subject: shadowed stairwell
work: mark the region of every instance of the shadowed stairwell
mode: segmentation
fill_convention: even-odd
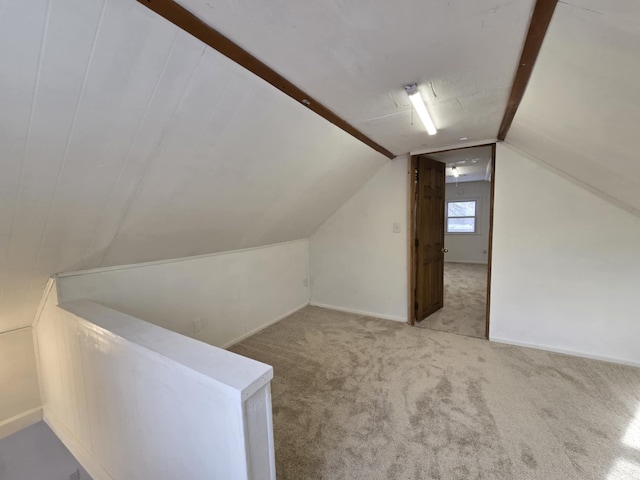
[[[272,385],[277,470],[279,479],[531,479],[620,480],[634,477],[616,476],[615,466],[622,461],[640,465],[640,452],[623,443],[640,403],[640,369],[490,342],[449,333],[410,327],[401,323],[311,307],[307,307],[231,348],[234,352],[273,365],[276,373]]]

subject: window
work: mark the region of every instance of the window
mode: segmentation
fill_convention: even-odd
[[[476,233],[477,225],[477,200],[467,200],[463,201],[448,201],[446,214],[447,220],[447,233]]]

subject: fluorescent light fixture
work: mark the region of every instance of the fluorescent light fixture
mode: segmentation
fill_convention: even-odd
[[[459,172],[457,168],[457,167],[453,166],[455,167],[452,167],[452,173],[455,178],[458,178],[459,176]]]
[[[426,105],[418,89],[417,84],[413,84],[407,85],[404,88],[408,95],[416,111],[429,135],[436,135],[437,130],[427,110]]]

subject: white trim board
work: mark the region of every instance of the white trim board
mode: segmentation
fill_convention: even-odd
[[[483,146],[497,143],[497,139],[486,139],[488,140],[470,141],[466,141],[450,145],[438,147],[430,147],[409,152],[409,155],[417,155],[422,154],[435,153],[450,150],[468,148],[479,146]]]
[[[43,414],[42,407],[37,407],[0,422],[0,439],[7,437],[15,433],[39,422],[43,419]]]
[[[290,241],[235,250],[231,250],[207,254],[192,256],[175,258],[155,261],[106,267],[102,267],[91,269],[67,272],[60,272],[55,275],[56,278],[60,278],[98,273],[108,272],[136,268],[179,262],[196,260],[204,258],[238,253],[270,248],[271,247],[308,241],[308,238],[303,238]]]
[[[302,309],[309,305],[308,301],[283,314],[279,316],[274,319],[269,321],[261,326],[254,329],[250,331],[218,348],[227,349],[236,344],[254,335],[272,325]]]
[[[577,357],[617,364],[635,367],[640,367],[640,362],[636,362],[618,359],[604,356],[594,355],[589,353],[567,349],[563,349],[512,340],[503,338],[493,337],[490,335],[489,341],[509,345],[529,348]]]
[[[377,313],[360,310],[345,308],[332,305],[325,304],[313,302],[310,302],[309,305],[348,313],[358,314],[360,315],[382,319],[402,322],[406,322],[408,318],[402,317],[389,315],[385,315]]]

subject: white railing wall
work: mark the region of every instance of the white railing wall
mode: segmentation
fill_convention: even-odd
[[[270,387],[273,369],[269,366],[183,336],[90,301],[84,300],[58,305],[54,289],[47,300],[35,328],[44,419],[95,480],[166,479],[275,479]]]

